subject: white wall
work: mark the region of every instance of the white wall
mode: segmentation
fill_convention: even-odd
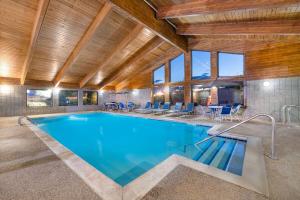
[[[280,111],[283,105],[300,105],[300,77],[291,77],[289,78],[281,78],[275,79],[259,80],[247,81],[246,88],[246,99],[248,108],[254,113],[265,113],[272,114],[278,121],[280,118]],[[300,121],[300,114],[299,110],[293,110],[291,113],[292,121]],[[269,82],[270,86],[264,86],[264,82]]]

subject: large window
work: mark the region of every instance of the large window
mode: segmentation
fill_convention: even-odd
[[[220,105],[229,105],[240,104],[244,104],[244,99],[243,86],[241,85],[239,86],[222,86],[218,87],[218,100]]]
[[[173,82],[180,82],[184,81],[184,54],[182,54],[170,61],[170,81]]]
[[[242,54],[221,53],[220,53],[218,53],[218,67],[219,77],[234,76],[240,76],[244,75],[244,55]]]
[[[52,106],[52,90],[40,89],[27,89],[27,106],[30,107],[39,107],[48,106]]]
[[[206,79],[210,78],[211,74],[211,57],[210,52],[200,51],[192,51],[192,79],[197,80]]]
[[[59,106],[77,106],[78,104],[78,91],[74,90],[62,90],[60,91],[59,92]]]
[[[156,101],[162,103],[164,103],[165,99],[164,91],[164,87],[162,86],[154,86],[153,91],[153,98],[154,102]]]
[[[153,71],[153,84],[161,84],[165,82],[165,67],[163,64],[162,66]]]
[[[193,85],[192,88],[192,98],[193,102],[197,104],[198,105],[207,106],[210,102],[210,88],[206,88],[201,85]]]
[[[170,96],[170,100],[171,104],[177,104],[175,103],[180,102],[184,103],[184,86],[170,86],[169,92]]]
[[[98,92],[94,91],[83,91],[83,105],[98,105]]]

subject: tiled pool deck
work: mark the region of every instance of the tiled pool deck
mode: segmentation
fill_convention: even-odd
[[[40,141],[28,127],[21,127],[17,125],[17,118],[14,117],[10,118],[0,118],[0,199],[101,199],[69,168]],[[264,199],[263,196],[239,186],[224,181],[200,172],[196,170],[179,165],[170,173],[157,184],[143,197],[139,196],[139,199],[228,199]],[[277,132],[277,147],[279,160],[275,161],[265,157],[270,196],[270,199],[300,199],[300,149],[299,145],[300,139],[300,130],[293,128],[278,127]],[[270,127],[264,124],[248,124],[232,132],[239,134],[257,136],[262,137],[265,151],[269,153],[270,143]],[[182,121],[192,121],[187,119],[182,119]],[[225,123],[228,127],[231,123]]]

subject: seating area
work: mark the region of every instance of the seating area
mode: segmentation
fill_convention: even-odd
[[[122,102],[109,102],[103,104],[102,110],[106,111],[115,112],[134,112],[144,114],[150,114],[166,116],[175,117],[181,117],[198,118],[210,120],[215,121],[240,121],[245,119],[245,108],[242,108],[242,104],[226,105],[222,106],[216,105],[202,106],[200,105],[195,107],[195,103],[189,103],[185,105],[181,102],[176,102],[175,105],[170,105],[170,102],[161,103],[156,101],[152,104],[151,102],[146,102],[145,106],[141,105],[137,105],[133,102],[124,103]]]

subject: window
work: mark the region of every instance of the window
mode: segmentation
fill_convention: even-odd
[[[52,90],[48,89],[27,89],[27,106],[30,107],[37,107],[52,106]]]
[[[59,106],[77,106],[78,104],[78,91],[74,90],[62,90],[60,91],[59,92]]]
[[[176,104],[176,102],[182,102],[183,104],[184,100],[184,86],[170,86],[169,93],[170,91],[170,100],[171,104]]]
[[[237,85],[233,86],[219,86],[218,89],[218,100],[220,105],[229,105],[240,104],[244,104],[244,98],[243,87],[242,85],[238,86]]]
[[[155,70],[154,69],[153,76],[153,84],[161,84],[165,82],[165,67],[163,64],[162,66]]]
[[[181,54],[181,55],[177,57],[172,60],[171,59],[170,66],[170,81],[173,82],[180,82],[184,81],[184,54]]]
[[[192,88],[192,101],[198,105],[207,106],[210,102],[210,88],[206,88],[201,85],[193,85]]]
[[[210,52],[200,51],[192,51],[192,79],[197,80],[206,79],[210,78],[211,74],[211,57]]]
[[[162,86],[155,86],[153,89],[153,98],[155,103],[156,101],[162,103],[164,103],[165,99],[164,92],[164,87]]]
[[[240,76],[244,75],[244,55],[242,54],[237,54],[223,53],[219,53],[218,56],[218,63],[219,77],[225,76]]]
[[[98,105],[98,92],[94,91],[83,91],[83,105]]]

